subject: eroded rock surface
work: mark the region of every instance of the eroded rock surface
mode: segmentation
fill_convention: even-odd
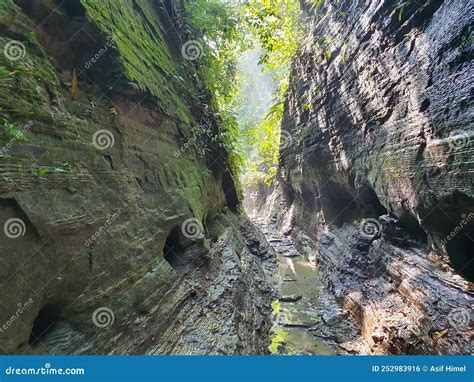
[[[46,352],[56,354],[87,354],[91,352],[102,354],[165,354],[202,355],[265,354],[270,341],[271,313],[270,303],[275,294],[265,279],[264,267],[271,269],[274,265],[274,255],[268,243],[252,236],[259,247],[257,251],[245,244],[245,238],[255,229],[248,220],[238,221],[233,215],[218,218],[211,228],[212,235],[222,232],[209,243],[209,248],[195,249],[196,265],[186,270],[179,271],[173,284],[164,294],[151,288],[144,291],[142,305],[138,315],[117,297],[112,305],[115,319],[113,323],[102,328],[91,324],[89,313],[80,313],[63,322],[56,323],[41,339],[41,344],[33,350],[40,353]],[[159,267],[150,271],[141,281],[151,283],[163,273]]]
[[[199,63],[183,59],[180,45],[190,37],[178,27],[179,1],[170,6],[153,1],[99,2],[86,0],[61,2],[43,1],[0,1],[0,45],[3,53],[14,40],[21,50],[19,57],[0,54],[0,64],[13,74],[0,84],[1,107],[13,125],[23,127],[24,140],[1,137],[0,179],[0,353],[20,354],[39,353],[121,354],[138,353],[224,354],[265,352],[269,326],[266,317],[271,298],[269,288],[261,278],[261,263],[272,255],[269,251],[260,259],[259,254],[265,247],[248,227],[245,234],[255,241],[257,248],[247,248],[238,228],[240,223],[233,214],[237,209],[238,200],[224,151],[192,132],[203,126],[217,134],[220,120],[209,108],[209,96],[200,78]],[[196,141],[210,154],[206,157],[199,155]],[[226,223],[217,223],[226,215]]]
[[[328,3],[313,11],[311,31],[292,68],[290,90],[286,105],[283,128],[291,138],[282,152],[279,184],[276,217],[282,230],[290,230],[301,251],[318,263],[321,274],[341,305],[351,311],[365,339],[364,353],[471,353],[474,262],[474,213],[472,93],[473,89],[472,36],[474,7],[471,1],[397,2],[388,1]]]

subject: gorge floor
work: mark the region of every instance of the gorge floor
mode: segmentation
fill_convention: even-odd
[[[278,268],[276,272],[267,275],[270,283],[278,293],[278,297],[272,304],[274,320],[271,332],[271,342],[269,349],[272,354],[332,355],[337,354],[358,353],[361,341],[348,319],[346,312],[339,308],[333,298],[324,287],[317,270],[317,265],[308,260],[304,255],[299,252],[291,238],[280,233],[274,224],[265,224],[255,218],[251,221],[261,230],[276,253]]]

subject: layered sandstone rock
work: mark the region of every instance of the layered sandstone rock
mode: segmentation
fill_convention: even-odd
[[[219,121],[207,106],[209,95],[200,81],[199,63],[183,59],[181,47],[188,37],[178,30],[178,2],[126,1],[122,2],[68,1],[59,6],[55,1],[39,1],[1,1],[0,6],[0,45],[5,54],[0,54],[0,64],[10,74],[0,83],[0,99],[3,115],[25,135],[17,140],[4,134],[1,139],[0,172],[0,223],[2,228],[0,246],[0,353],[154,353],[167,352],[219,353],[223,348],[227,352],[263,352],[269,326],[262,317],[267,313],[263,302],[271,297],[261,278],[261,260],[245,246],[232,212],[237,210],[236,192],[226,161],[226,153],[216,149],[206,158],[198,154],[196,143],[208,144],[192,133],[203,125],[215,132],[219,132]],[[206,299],[213,305],[214,314],[205,324],[225,333],[226,346],[221,340],[210,346],[211,337],[188,334],[175,344],[172,322],[181,323],[188,318],[196,322],[196,333],[200,327],[198,317]],[[211,290],[214,296],[207,297],[207,287],[217,276],[224,282]],[[232,298],[239,311],[228,308]],[[217,223],[224,212],[227,216],[223,223]],[[263,335],[258,341],[254,340],[256,333]]]
[[[284,213],[280,214],[280,220],[291,214],[292,234],[318,263],[323,277],[345,307],[353,312],[366,339],[365,352],[407,353],[416,352],[468,353],[472,332],[472,291],[474,242],[473,123],[472,93],[473,89],[472,36],[474,7],[471,1],[446,1],[406,2],[379,1],[363,2],[344,1],[311,8],[310,19],[315,20],[292,68],[290,89],[286,105],[283,128],[292,140],[281,153],[280,183]]]

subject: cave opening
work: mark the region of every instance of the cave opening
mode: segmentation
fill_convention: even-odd
[[[320,189],[320,196],[321,208],[324,214],[325,219],[328,224],[329,225],[333,224],[337,226],[341,226],[345,222],[352,220],[358,213],[357,209],[351,207],[351,205],[355,206],[355,199],[344,186],[332,181],[330,181]]]
[[[367,186],[359,193],[358,197],[362,201],[364,205],[364,209],[366,209],[370,215],[371,214],[378,216],[384,215],[388,213],[386,208],[382,204],[379,199],[374,189]]]
[[[474,249],[474,232],[470,235],[464,232],[460,232],[446,244],[446,250],[453,266],[454,270],[467,280],[474,282],[474,263],[473,259]]]
[[[312,212],[317,210],[318,206],[317,203],[317,199],[312,187],[311,187],[307,184],[303,182],[301,186],[301,195],[305,208],[308,212]]]
[[[474,244],[474,213],[473,211],[474,199],[458,191],[454,191],[452,195],[446,198],[440,203],[435,210],[427,209],[420,212],[421,225],[424,231],[431,234],[439,239],[444,245],[444,250],[440,249],[448,256],[451,265],[455,272],[470,281],[474,281]]]
[[[40,309],[33,323],[28,342],[30,345],[34,345],[41,341],[41,340],[51,329],[58,320],[60,310],[58,306],[52,305],[46,305]]]
[[[176,226],[170,233],[166,239],[164,249],[164,258],[170,265],[175,271],[182,271],[186,265],[183,257],[184,253],[184,247],[182,243],[181,237],[180,226]]]
[[[57,0],[56,3],[58,4],[59,8],[63,10],[70,18],[75,17],[86,17],[86,11],[84,7],[80,1],[79,0],[73,1],[71,0],[67,1],[63,1]]]
[[[427,235],[424,229],[420,225],[419,221],[413,216],[409,213],[405,211],[405,212],[401,213],[399,217],[400,221],[400,226],[407,232],[416,240],[420,241],[422,243],[427,243]]]
[[[222,180],[222,187],[225,194],[226,203],[229,209],[233,212],[237,212],[239,208],[239,204],[240,204],[238,195],[235,187],[235,183],[231,174],[227,171],[223,173]]]

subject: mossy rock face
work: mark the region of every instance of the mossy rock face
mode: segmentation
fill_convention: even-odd
[[[158,98],[161,108],[167,115],[179,118],[185,122],[190,122],[191,114],[184,98],[191,99],[192,89],[188,86],[192,78],[184,66],[183,58],[176,55],[176,46],[174,52],[169,45],[171,34],[158,16],[158,7],[164,8],[160,1],[155,3],[145,0],[137,1],[131,0],[115,1],[81,0],[85,7],[89,16],[103,31],[111,36],[118,50],[128,78],[136,82],[140,88],[149,92]]]
[[[222,212],[226,202],[220,174],[213,174],[192,146],[184,146],[191,135],[191,126],[197,119],[190,113],[190,105],[199,110],[200,105],[192,100],[203,91],[191,79],[195,68],[180,66],[178,35],[171,36],[164,26],[169,21],[153,1],[101,1],[83,0],[86,16],[75,10],[59,8],[55,10],[51,1],[41,1],[38,10],[23,10],[9,1],[0,2],[0,50],[15,40],[24,51],[23,57],[13,60],[0,53],[0,66],[5,68],[0,83],[0,102],[2,117],[23,132],[24,140],[13,140],[0,133],[0,221],[2,237],[0,241],[0,323],[17,314],[20,304],[32,300],[5,329],[0,327],[0,353],[41,352],[40,344],[28,345],[33,323],[41,312],[48,312],[52,320],[71,323],[82,332],[97,330],[91,320],[93,310],[103,305],[115,311],[117,325],[127,325],[138,313],[158,302],[176,280],[176,271],[163,259],[163,249],[169,233],[188,219],[194,219],[204,225]],[[81,69],[72,45],[64,46],[62,39],[74,35],[77,24],[103,39],[92,43],[100,47],[110,35],[117,49],[110,49],[96,64],[97,73],[107,73],[109,63],[117,57],[124,70],[119,76],[123,82],[135,82],[139,89],[114,87],[110,92]],[[9,219],[19,219],[25,233],[16,238],[3,237],[3,227]],[[35,12],[51,12],[50,22],[42,25],[35,23]],[[87,46],[86,36],[78,34],[72,43]],[[58,24],[68,27],[60,32]],[[73,83],[77,78],[77,88],[73,91]],[[71,77],[74,67],[77,75]],[[139,303],[142,296],[146,304]]]

